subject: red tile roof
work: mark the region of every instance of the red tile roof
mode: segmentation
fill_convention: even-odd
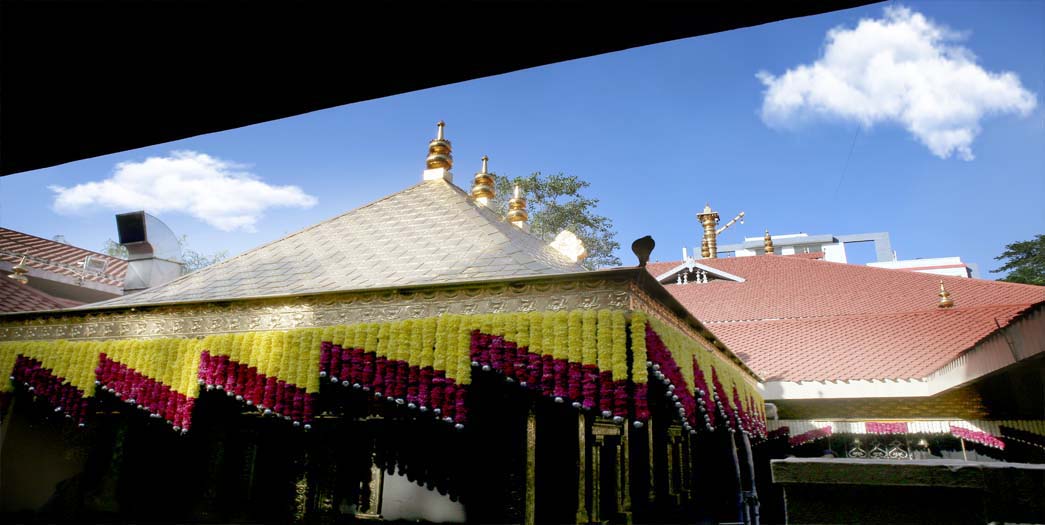
[[[0,227],[0,261],[8,262],[14,265],[19,263],[23,255],[28,255],[26,265],[33,268],[73,277],[79,277],[103,284],[122,287],[127,269],[127,262],[119,258]],[[87,256],[107,262],[104,272],[98,273],[91,271],[83,272],[82,265]]]
[[[996,330],[1032,305],[1045,301],[1045,287],[891,270],[787,256],[758,256],[702,260],[698,262],[743,278],[745,282],[717,280],[704,284],[666,285],[667,289],[748,365],[766,380],[816,380],[901,379],[925,377]],[[939,281],[943,280],[956,305],[951,309],[937,308]],[[681,263],[677,262],[651,263],[648,268],[653,275],[660,275]]]
[[[9,278],[8,273],[0,272],[0,312],[19,312],[51,310],[81,305],[81,303],[51,296],[28,285],[22,285]]]

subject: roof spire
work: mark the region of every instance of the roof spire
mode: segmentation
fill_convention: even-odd
[[[766,255],[772,255],[774,252],[774,247],[773,243],[772,238],[768,230],[769,229],[765,229],[764,242],[764,250]]]
[[[484,155],[481,159],[482,163],[482,167],[480,171],[475,174],[473,186],[471,190],[471,195],[480,205],[488,206],[490,202],[496,195],[494,180],[495,176],[488,172],[488,157]]]
[[[939,283],[940,287],[940,291],[937,295],[940,297],[938,305],[939,308],[949,308],[953,306],[955,302],[950,298],[950,293],[946,291],[943,280],[940,280]]]
[[[426,169],[423,176],[424,180],[429,180],[444,179],[448,181],[452,181],[452,174],[450,173],[453,163],[450,141],[444,138],[444,130],[445,122],[440,121],[436,124],[438,129],[436,138],[430,141],[426,161]]]
[[[707,239],[703,238],[701,241],[701,258],[710,258],[710,252]]]
[[[526,201],[522,194],[521,186],[515,185],[513,197],[509,201],[509,208],[506,219],[510,223],[525,231],[529,231],[529,227],[527,223],[528,215],[526,209]]]

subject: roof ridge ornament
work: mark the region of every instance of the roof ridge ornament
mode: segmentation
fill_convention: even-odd
[[[940,297],[938,305],[939,308],[949,308],[953,307],[954,303],[953,299],[951,299],[950,294],[945,288],[943,280],[939,280],[940,291],[937,295]]]
[[[12,273],[7,277],[23,285],[28,284],[28,277],[25,275],[29,273],[29,268],[26,264],[27,256],[23,255],[19,263],[12,267]]]
[[[495,183],[495,175],[488,172],[488,156],[485,155],[481,158],[482,164],[481,170],[475,174],[473,186],[471,190],[471,195],[476,202],[484,206],[489,206],[491,202],[496,196]]]
[[[509,209],[507,213],[506,220],[513,225],[525,231],[529,232],[529,226],[527,222],[528,216],[526,208],[526,200],[523,196],[521,188],[517,183],[514,188],[514,192],[513,196],[509,201]]]
[[[737,222],[744,223],[745,212],[742,211],[721,228],[716,228],[719,222],[719,213],[713,210],[710,205],[707,201],[702,212],[697,214],[697,218],[703,228],[702,258],[717,258],[717,236]],[[703,248],[703,243],[707,244],[707,252]]]
[[[772,239],[767,227],[765,230],[764,241],[764,251],[766,255],[770,255],[774,254],[774,247]]]
[[[437,134],[436,138],[430,141],[426,161],[426,168],[423,174],[423,180],[434,180],[443,179],[452,183],[452,175],[451,171],[453,163],[451,142],[445,138],[444,133],[445,122],[441,120],[437,124]]]

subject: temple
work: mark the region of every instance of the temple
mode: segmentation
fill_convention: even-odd
[[[453,184],[453,150],[440,122],[418,184],[225,261],[142,291],[75,308],[0,315],[0,365],[11,377],[0,386],[3,414],[0,430],[1,509],[6,521],[94,522],[189,521],[289,521],[332,524],[357,519],[464,522],[650,523],[686,520],[758,522],[754,456],[767,432],[759,377],[642,266],[586,272],[583,245],[568,231],[550,245],[528,233],[525,195],[516,190],[505,218],[488,206],[495,188],[486,157],[467,192]]]
[[[766,231],[760,256],[685,258],[681,261],[650,263],[647,270],[762,378],[762,392],[770,408],[770,444],[776,455],[822,456],[827,450],[839,457],[891,459],[944,458],[1015,462],[1045,463],[1045,393],[1041,372],[1045,349],[1045,287],[824,261],[824,253],[776,255],[773,237]]]

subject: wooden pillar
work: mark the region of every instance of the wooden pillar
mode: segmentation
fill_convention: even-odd
[[[587,454],[588,452],[586,443],[587,431],[587,423],[584,411],[579,411],[577,417],[578,425],[578,495],[576,515],[576,523],[581,524],[585,524],[589,523],[589,518],[587,502],[588,493],[587,488],[587,477],[589,473],[587,467]]]
[[[382,520],[382,507],[384,471],[378,460],[378,441],[382,433],[384,420],[380,418],[373,418],[360,423],[360,426],[368,428],[370,455],[370,479],[360,483],[359,499],[356,504],[358,509],[355,518],[371,520]]]
[[[618,514],[622,517],[624,522],[628,524],[632,524],[630,474],[629,427],[626,421],[622,426],[620,436],[617,447],[617,462]]]
[[[536,525],[536,445],[537,419],[534,405],[531,403],[528,410],[526,433],[527,444],[526,461],[525,488],[524,525]]]
[[[755,471],[754,458],[749,437],[746,433],[740,433],[749,474],[749,486],[746,495],[747,504],[749,511],[751,525],[760,525],[760,506],[758,496]]]
[[[744,498],[744,492],[742,479],[735,440],[732,432],[722,430],[728,444],[728,452],[732,461],[732,472],[734,473],[736,482],[736,493],[737,519],[745,524],[750,524],[750,522]]]
[[[654,450],[654,420],[651,416],[646,424],[646,432],[648,439],[648,479],[649,485],[648,502],[652,503],[656,501],[656,463]]]
[[[682,427],[678,425],[669,425],[667,429],[666,454],[667,480],[667,492],[672,504],[677,507],[682,503],[682,464],[680,450],[680,443],[682,432]]]

